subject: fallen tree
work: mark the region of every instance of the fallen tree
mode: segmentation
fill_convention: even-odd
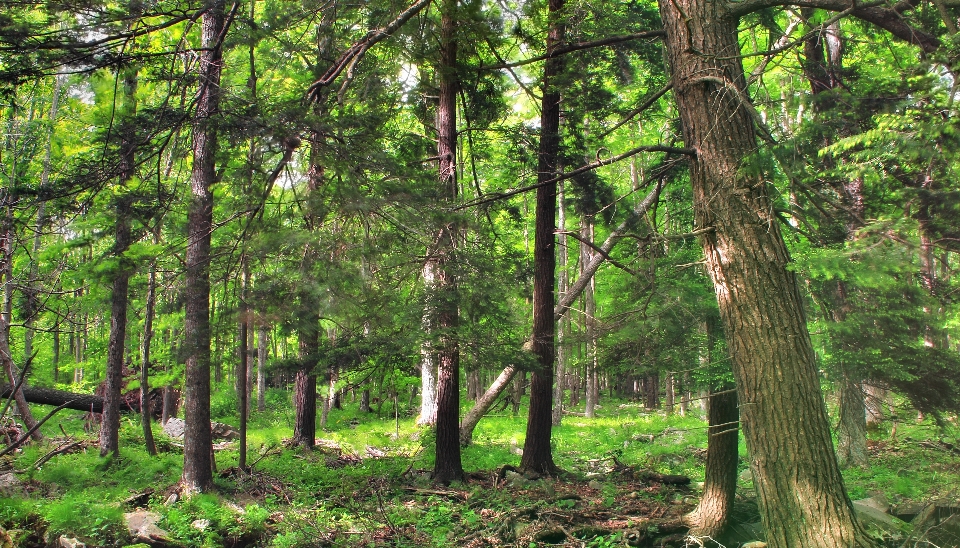
[[[101,413],[103,408],[103,398],[99,396],[73,393],[61,390],[29,386],[20,388],[20,392],[29,403],[59,406],[66,404],[63,408],[96,413]],[[10,398],[12,386],[8,384],[2,384],[0,388],[0,398]]]

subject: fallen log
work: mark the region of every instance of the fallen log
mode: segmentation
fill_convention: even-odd
[[[79,394],[55,389],[30,386],[31,387],[21,387],[20,391],[29,403],[59,406],[66,404],[63,408],[96,413],[102,413],[103,407],[103,398],[92,395]],[[9,398],[12,387],[8,384],[2,384],[0,388],[0,398]]]

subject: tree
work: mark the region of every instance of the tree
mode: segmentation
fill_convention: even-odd
[[[430,251],[427,268],[433,269],[434,285],[428,289],[436,295],[432,312],[441,337],[437,354],[438,370],[436,436],[436,455],[433,480],[446,484],[464,477],[459,444],[460,376],[460,349],[457,330],[459,325],[456,279],[454,274],[455,252],[459,230],[456,221],[447,221],[440,230]],[[438,134],[438,146],[440,195],[449,203],[457,197],[457,117],[457,96],[459,81],[457,75],[456,0],[444,0],[441,11],[439,79],[440,85],[436,119]]]
[[[191,188],[193,197],[189,207],[188,220],[188,238],[186,256],[186,274],[184,336],[184,353],[186,358],[185,403],[184,467],[181,483],[186,493],[206,491],[213,487],[212,464],[213,460],[210,418],[210,250],[213,227],[213,199],[212,186],[216,181],[216,153],[218,146],[217,120],[221,95],[220,84],[223,60],[222,43],[227,26],[224,0],[208,0],[202,18],[202,52],[200,56],[199,85],[193,122],[193,162]]]
[[[764,183],[750,164],[756,153],[755,118],[746,93],[746,81],[740,60],[737,27],[740,16],[772,4],[761,0],[730,4],[696,0],[659,3],[685,144],[698,152],[690,162],[697,226],[710,231],[701,237],[707,264],[715,289],[737,383],[743,429],[750,453],[761,514],[769,545],[778,548],[806,545],[815,537],[821,546],[874,546],[873,542],[857,521],[837,466],[798,284],[788,265],[790,260]],[[856,15],[866,18],[892,15],[878,7]],[[805,428],[790,427],[799,423]]]
[[[560,87],[557,79],[563,71],[563,57],[555,57],[545,62],[542,84],[543,96],[541,109],[540,140],[538,159],[538,187],[536,193],[535,219],[532,353],[537,357],[537,364],[531,376],[531,396],[521,468],[540,474],[553,475],[559,471],[553,461],[550,443],[552,424],[553,391],[555,352],[555,321],[553,311],[554,306],[556,270],[555,235],[556,226],[557,182],[548,183],[560,172]],[[549,0],[548,5],[549,26],[546,51],[549,55],[563,44],[565,29],[563,14],[563,0]]]

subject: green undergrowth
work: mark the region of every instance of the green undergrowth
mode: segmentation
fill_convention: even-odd
[[[549,545],[552,526],[560,522],[568,546],[616,546],[631,528],[657,528],[643,516],[680,515],[695,504],[703,478],[707,428],[698,412],[686,417],[645,410],[635,403],[606,400],[593,419],[582,416],[582,409],[573,409],[554,430],[553,448],[556,464],[567,473],[556,480],[497,475],[504,465],[518,465],[525,432],[525,414],[495,413],[479,422],[472,445],[462,451],[468,481],[436,487],[428,476],[433,464],[433,433],[415,425],[414,410],[386,403],[379,413],[360,413],[353,401],[330,413],[326,429],[318,430],[319,445],[314,452],[288,446],[292,414],[288,393],[270,391],[268,411],[252,414],[248,437],[248,463],[254,463],[252,473],[239,472],[236,443],[217,453],[216,491],[174,501],[182,465],[182,450],[154,425],[161,453],[152,457],[145,452],[139,424],[128,416],[122,425],[120,458],[99,458],[95,437],[79,414],[62,413],[44,427],[48,442],[28,445],[13,458],[0,461],[0,475],[13,469],[22,486],[0,493],[0,528],[18,531],[23,546],[44,546],[62,535],[79,538],[91,546],[125,546],[130,542],[122,516],[138,505],[162,516],[158,524],[181,546],[416,546]],[[950,495],[960,480],[960,458],[942,441],[944,433],[927,425],[901,425],[896,442],[885,431],[871,433],[871,467],[844,471],[852,499],[881,494],[893,503],[917,502]],[[674,488],[639,479],[647,472],[686,475],[694,481],[690,487]],[[217,396],[215,420],[237,425],[228,396]],[[35,466],[48,453],[78,440],[83,447]],[[741,468],[745,468],[746,452],[741,441]],[[741,492],[750,495],[750,485],[741,483]]]

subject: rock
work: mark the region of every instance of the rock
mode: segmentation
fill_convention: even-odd
[[[141,509],[123,515],[129,533],[135,542],[143,541],[149,543],[168,542],[169,538],[169,533],[161,528],[157,525],[162,518],[159,514]]]
[[[885,497],[881,494],[877,494],[868,498],[867,498],[854,501],[854,505],[858,503],[862,505],[871,507],[884,513],[889,513],[890,506]]]
[[[234,440],[239,439],[240,436],[238,432],[232,427],[223,423],[211,422],[211,433],[214,439],[221,439]]]
[[[58,541],[61,548],[86,548],[86,545],[82,542],[75,538],[63,536],[61,536]]]
[[[214,439],[224,439],[233,440],[239,438],[239,433],[234,430],[231,426],[221,423],[211,422],[211,434]],[[168,436],[172,438],[179,439],[183,438],[185,431],[185,420],[172,417],[163,426],[163,432]]]
[[[6,495],[10,495],[18,493],[22,491],[22,483],[13,472],[7,472],[9,473],[0,474],[0,494]]]
[[[191,525],[194,529],[201,531],[205,531],[208,527],[209,528],[211,524],[210,520],[206,519],[199,519],[192,522]]]

